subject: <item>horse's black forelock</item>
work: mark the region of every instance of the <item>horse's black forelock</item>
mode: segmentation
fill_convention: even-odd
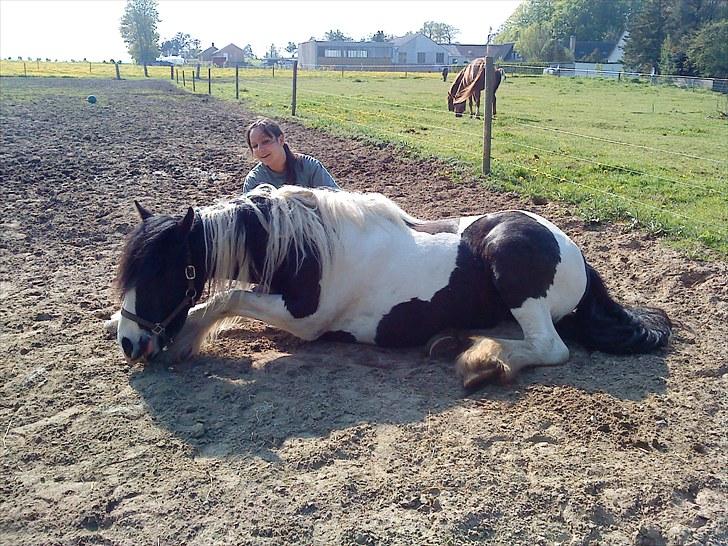
[[[121,298],[130,289],[136,286],[142,277],[152,273],[152,269],[164,261],[163,256],[164,252],[172,250],[175,246],[173,239],[176,233],[177,221],[169,216],[160,215],[150,217],[145,220],[127,237],[122,254],[115,282],[116,287]]]

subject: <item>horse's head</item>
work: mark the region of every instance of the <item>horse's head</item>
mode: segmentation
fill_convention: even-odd
[[[456,117],[461,117],[465,110],[465,102],[455,103],[455,99],[459,91],[462,84],[465,71],[465,69],[462,69],[451,86],[448,92],[448,111],[455,112]]]
[[[192,260],[189,241],[196,215],[191,207],[182,219],[177,220],[169,216],[153,215],[135,202],[143,222],[129,236],[126,241],[116,281],[122,297],[122,309],[116,338],[128,361],[150,361],[159,354],[181,329],[187,317],[187,312],[197,298],[204,285],[202,263],[196,268]]]

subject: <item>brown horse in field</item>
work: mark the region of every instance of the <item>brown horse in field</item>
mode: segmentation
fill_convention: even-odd
[[[473,99],[475,99],[476,107],[476,117],[480,117],[480,96],[485,87],[485,58],[477,58],[459,72],[448,93],[448,110],[455,112],[456,117],[461,117],[465,110],[465,103],[468,102],[471,118],[473,115]],[[495,94],[502,80],[506,78],[504,68],[497,68],[495,71],[495,83],[493,93],[493,115],[496,116],[496,98]]]

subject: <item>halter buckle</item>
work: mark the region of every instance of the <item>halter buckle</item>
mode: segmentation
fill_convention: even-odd
[[[187,265],[185,269],[185,275],[188,281],[189,280],[194,280],[196,277],[196,271],[195,266],[191,265]]]
[[[165,330],[165,326],[159,323],[156,323],[151,330],[152,333],[158,336],[162,336],[164,334]]]

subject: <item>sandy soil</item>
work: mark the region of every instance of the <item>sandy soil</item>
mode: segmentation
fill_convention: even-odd
[[[1,88],[0,393],[1,470],[0,475],[0,544],[563,544],[716,545],[728,542],[727,423],[728,264],[690,261],[651,238],[616,226],[586,225],[558,204],[533,204],[509,195],[488,193],[474,179],[456,182],[451,169],[435,162],[403,160],[394,150],[327,136],[291,123],[282,124],[294,149],[320,157],[346,189],[380,191],[423,219],[520,207],[548,216],[573,236],[622,302],[661,305],[680,324],[670,348],[663,353],[618,358],[572,346],[572,358],[565,366],[528,370],[512,384],[490,386],[466,396],[449,363],[427,359],[416,350],[398,351],[331,343],[303,343],[256,322],[224,334],[198,358],[173,368],[128,366],[100,326],[119,305],[111,284],[123,237],[136,222],[132,198],[159,212],[182,213],[188,205],[204,205],[236,195],[252,162],[243,143],[243,126],[254,115],[233,104],[178,92],[166,83],[2,78]],[[91,92],[100,99],[94,106],[84,100]]]

